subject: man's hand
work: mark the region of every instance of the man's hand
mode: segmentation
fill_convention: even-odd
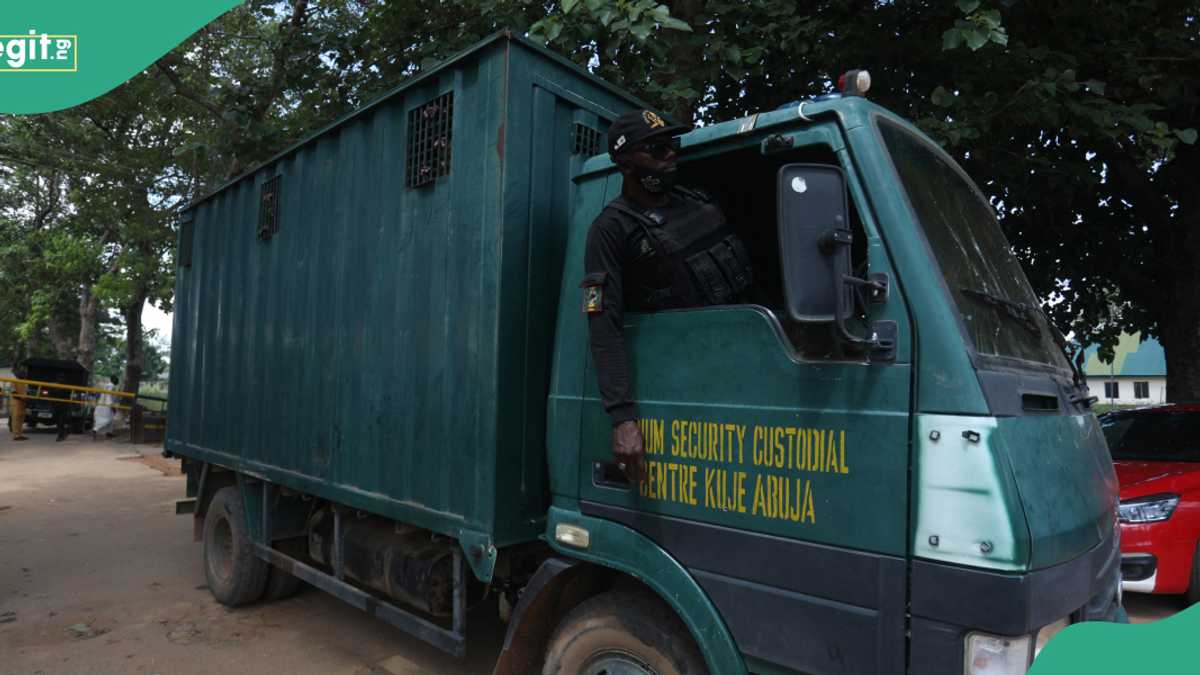
[[[636,483],[645,479],[644,443],[642,434],[636,420],[628,420],[617,425],[613,430],[613,456],[619,467],[630,481]]]

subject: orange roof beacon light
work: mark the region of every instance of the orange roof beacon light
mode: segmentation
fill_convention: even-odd
[[[869,72],[864,69],[849,70],[838,78],[838,88],[844,96],[865,96],[871,85],[871,77]]]

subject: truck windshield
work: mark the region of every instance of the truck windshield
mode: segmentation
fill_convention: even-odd
[[[1065,370],[1070,367],[1018,262],[1002,233],[991,205],[961,170],[930,143],[887,119],[879,119],[878,126],[915,215],[928,241],[965,325],[968,339],[978,354],[1030,361]]]

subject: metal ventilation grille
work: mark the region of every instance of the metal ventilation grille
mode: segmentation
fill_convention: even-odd
[[[408,187],[413,188],[433,183],[438,177],[450,174],[453,108],[453,92],[449,92],[409,112],[406,172]]]
[[[601,139],[603,134],[598,130],[583,124],[576,122],[573,127],[572,138],[572,153],[588,156],[599,154],[602,146]]]
[[[279,232],[278,205],[279,207],[280,176],[276,175],[261,186],[260,199],[260,204],[257,235],[259,239],[266,241]]]

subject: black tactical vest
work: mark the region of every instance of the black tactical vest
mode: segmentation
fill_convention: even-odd
[[[608,205],[631,218],[620,219],[625,226],[626,241],[631,241],[635,251],[654,252],[666,269],[658,288],[629,288],[633,292],[646,296],[633,298],[635,305],[650,311],[684,307],[730,304],[738,302],[752,284],[752,268],[745,246],[728,225],[721,210],[702,192],[675,187],[673,196],[679,198],[663,208],[643,209],[620,197]]]

